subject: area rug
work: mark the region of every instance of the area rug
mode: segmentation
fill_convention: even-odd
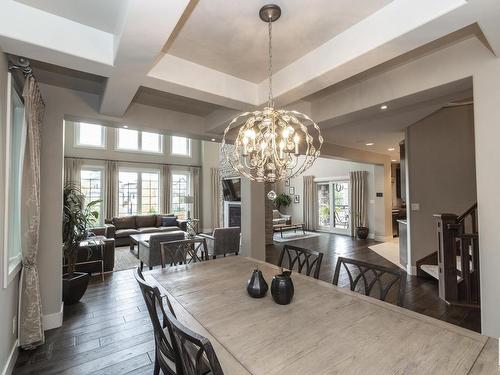
[[[369,246],[369,248],[392,263],[396,265],[404,270],[407,270],[404,266],[400,264],[399,242],[399,238],[394,238],[393,240],[379,244]]]
[[[139,260],[130,250],[129,245],[124,247],[119,247],[115,248],[115,260],[114,271],[118,271],[136,268],[139,264]]]
[[[292,231],[283,232],[283,237],[282,239],[280,232],[274,233],[273,240],[276,242],[286,242],[293,241],[321,236],[320,235],[319,233],[310,232],[306,231],[305,234],[301,230],[297,230],[296,234],[295,232],[291,230]]]

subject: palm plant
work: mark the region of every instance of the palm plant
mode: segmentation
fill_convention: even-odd
[[[86,203],[85,196],[82,192],[78,184],[71,182],[64,185],[63,203],[64,207],[63,212],[63,252],[68,264],[68,274],[72,275],[75,271],[75,266],[78,254],[79,243],[87,237],[88,229],[94,225],[99,217],[99,213],[95,208],[102,200],[97,200]]]

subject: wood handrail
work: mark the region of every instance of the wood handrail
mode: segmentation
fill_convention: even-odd
[[[458,217],[456,221],[458,223],[462,223],[467,216],[471,214],[476,210],[477,210],[477,203],[476,203],[472,206],[461,215],[459,216]]]

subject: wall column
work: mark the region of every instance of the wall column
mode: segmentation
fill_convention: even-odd
[[[241,231],[242,235],[241,244],[241,255],[251,257],[265,262],[265,184],[251,181],[244,177],[241,178],[241,193],[242,197],[241,212]]]
[[[495,59],[485,64],[485,68],[477,72],[473,78],[474,103],[475,143],[479,233],[480,273],[482,333],[496,338],[500,338],[500,294],[498,290],[500,283],[500,241],[498,236],[500,204],[499,184],[500,180],[500,150],[499,146],[500,134],[500,60]]]

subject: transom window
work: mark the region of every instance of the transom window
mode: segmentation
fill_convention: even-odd
[[[171,155],[187,156],[191,156],[191,139],[183,137],[173,136],[171,138]]]
[[[176,215],[181,219],[187,218],[187,212],[189,208],[189,204],[184,202],[186,196],[191,196],[191,191],[190,184],[191,176],[189,172],[179,171],[172,171],[171,196],[171,206],[172,212]]]
[[[123,216],[141,214],[159,213],[160,199],[159,171],[155,170],[145,172],[133,170],[119,170],[119,216]]]
[[[117,149],[121,150],[134,151],[157,153],[162,153],[162,135],[160,134],[148,132],[141,132],[136,130],[124,129],[118,129],[117,134]]]
[[[80,177],[81,191],[85,195],[85,199],[87,204],[93,201],[97,200],[101,200],[101,202],[94,206],[94,209],[99,212],[99,217],[96,225],[103,225],[103,206],[102,202],[103,196],[103,186],[102,169],[94,168],[91,169],[83,168],[80,173]]]
[[[86,123],[81,122],[76,124],[75,131],[75,142],[77,146],[89,147],[104,148],[105,146],[105,127],[96,124]]]

